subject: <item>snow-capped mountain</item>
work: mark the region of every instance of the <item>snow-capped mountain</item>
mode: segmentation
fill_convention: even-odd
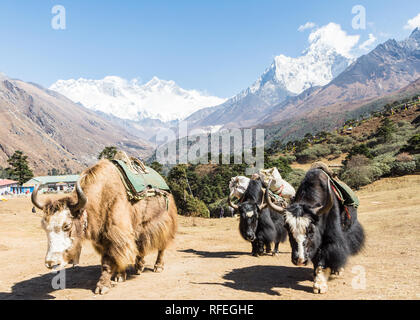
[[[348,51],[358,42],[359,37],[343,35],[347,38],[345,47],[341,43],[337,43],[334,34],[343,33],[339,25],[331,23],[311,33],[309,37],[309,46],[300,56],[295,58],[282,55],[276,56],[270,67],[266,69],[262,76],[251,86],[219,106],[198,111],[187,119],[196,121],[196,127],[221,126],[234,126],[238,127],[251,125],[271,107],[284,101],[289,97],[298,95],[309,88],[326,85],[348,67],[354,60]]]
[[[122,119],[138,120],[149,119],[158,119],[164,122],[183,119],[192,113],[202,108],[218,105],[224,102],[225,99],[205,94],[196,90],[186,90],[181,88],[173,81],[162,80],[155,77],[145,84],[140,84],[138,80],[134,79],[130,81],[116,76],[108,76],[101,80],[79,79],[59,80],[49,87],[50,90],[57,91],[73,101],[81,104],[90,109],[112,115]]]

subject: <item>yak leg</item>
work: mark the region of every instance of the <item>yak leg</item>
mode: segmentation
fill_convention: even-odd
[[[158,253],[157,259],[154,266],[154,272],[162,272],[164,268],[163,255],[164,257],[164,248],[163,250],[159,250]]]
[[[279,245],[279,242],[275,242],[274,252],[273,250],[272,254],[273,256],[277,256],[279,253],[279,248],[278,250]]]
[[[329,268],[323,268],[322,266],[318,266],[315,270],[315,274],[314,281],[313,289],[314,293],[318,293],[322,294],[327,293],[328,289],[328,284],[327,284],[329,277],[331,273],[331,269]]]
[[[140,275],[144,270],[145,266],[145,260],[143,256],[137,256],[136,259],[135,268],[136,274]]]
[[[105,294],[110,290],[111,286],[111,279],[113,272],[115,269],[114,263],[110,257],[106,255],[104,255],[101,262],[102,268],[102,272],[98,282],[95,290],[95,294],[101,294],[101,295]]]
[[[272,253],[271,244],[270,242],[267,242],[265,243],[266,251],[265,250],[266,254],[268,254]]]
[[[259,241],[255,240],[252,243],[252,256],[258,257],[259,255],[259,249],[258,242]]]

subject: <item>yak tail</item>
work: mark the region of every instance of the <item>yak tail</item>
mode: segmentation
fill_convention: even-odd
[[[345,233],[345,235],[350,253],[352,255],[354,255],[360,252],[364,245],[365,241],[365,233],[363,228],[360,223],[356,220],[349,230]]]

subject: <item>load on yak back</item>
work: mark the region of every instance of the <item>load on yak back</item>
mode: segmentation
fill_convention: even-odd
[[[277,199],[282,198],[288,202],[294,197],[296,192],[294,188],[287,181],[282,178],[280,173],[276,167],[268,169],[262,169],[257,173],[250,178],[243,176],[238,176],[231,178],[229,185],[230,193],[229,198],[230,202],[235,198],[241,200],[244,194],[248,187],[251,180],[260,180],[265,187],[272,180],[269,190],[272,196]]]
[[[284,217],[267,206],[265,199],[265,195],[269,196],[279,206],[286,207],[293,198],[295,194],[294,188],[286,181],[281,176],[276,167],[271,169],[261,170],[250,178],[242,176],[235,177],[231,179],[230,184],[229,204],[239,215],[239,229],[241,236],[252,244],[252,256],[258,256],[263,255],[264,251],[273,255],[277,255],[279,243],[285,241],[288,233],[284,227]],[[234,197],[239,200],[238,204],[234,204]],[[272,243],[274,243],[274,251],[271,250]],[[271,181],[271,188],[266,187]]]

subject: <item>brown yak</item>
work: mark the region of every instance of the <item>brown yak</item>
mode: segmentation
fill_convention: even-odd
[[[126,277],[127,266],[134,265],[138,275],[144,270],[144,256],[152,250],[157,249],[158,254],[154,269],[155,273],[163,270],[163,259],[164,251],[175,235],[177,227],[177,209],[172,195],[165,196],[160,195],[135,202],[130,202],[127,197],[126,191],[117,168],[109,160],[103,160],[83,172],[74,192],[69,196],[54,201],[50,200],[43,202],[37,196],[39,185],[32,194],[32,201],[34,205],[43,211],[42,226],[47,233],[48,241],[48,249],[45,261],[46,266],[51,269],[61,268],[68,264],[77,264],[79,259],[83,240],[91,240],[95,249],[101,256],[102,272],[95,290],[95,294],[105,294],[111,287],[111,277],[115,276],[117,281],[124,281]]]

